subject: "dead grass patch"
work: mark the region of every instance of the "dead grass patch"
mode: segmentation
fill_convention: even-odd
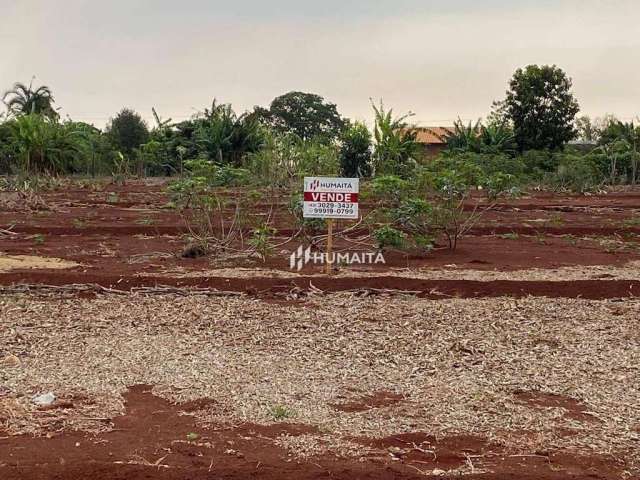
[[[66,428],[107,429],[103,418],[123,412],[121,394],[129,385],[154,384],[154,393],[179,402],[208,398],[216,401],[216,408],[196,412],[201,424],[273,423],[272,406],[279,405],[294,413],[293,421],[315,427],[321,433],[308,445],[298,447],[305,439],[279,439],[284,444],[308,456],[324,448],[339,449],[346,439],[423,432],[438,436],[457,434],[479,435],[515,454],[539,449],[617,455],[638,471],[639,454],[640,396],[640,338],[636,330],[640,300],[589,301],[580,299],[510,298],[433,300],[382,296],[359,298],[349,292],[309,298],[307,309],[270,304],[246,297],[107,295],[91,300],[56,300],[29,295],[0,296],[0,353],[20,356],[20,368],[0,369],[0,382],[4,387],[0,428],[11,433],[38,433]],[[407,399],[394,405],[354,412],[340,412],[331,407],[347,392],[401,392]],[[519,402],[513,393],[524,391],[573,398],[598,421],[574,418],[560,402],[536,409]],[[61,398],[69,392],[82,392],[89,400],[70,409],[39,411],[29,400],[34,393],[52,391]],[[353,455],[350,445],[344,447],[344,455]]]

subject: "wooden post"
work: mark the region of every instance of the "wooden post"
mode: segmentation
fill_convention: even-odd
[[[329,218],[327,220],[328,234],[326,248],[326,272],[328,275],[332,275],[333,266],[331,262],[331,256],[333,244],[333,219]]]

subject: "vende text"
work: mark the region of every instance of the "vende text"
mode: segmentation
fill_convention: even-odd
[[[325,192],[304,192],[304,201],[309,202],[333,202],[354,203],[358,202],[358,193],[347,193]]]

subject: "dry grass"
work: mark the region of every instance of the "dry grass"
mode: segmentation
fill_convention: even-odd
[[[452,264],[441,268],[391,268],[383,270],[375,270],[359,267],[343,268],[334,275],[338,277],[358,278],[391,276],[417,279],[490,281],[497,280],[528,281],[563,281],[604,279],[617,280],[637,280],[640,276],[640,261],[632,261],[622,266],[602,265],[561,267],[555,268],[538,268],[510,271],[488,270],[478,270],[462,268]],[[312,276],[325,277],[324,272],[320,266],[316,270],[299,272],[287,270],[279,270],[264,268],[241,268],[236,267],[194,271],[183,268],[174,268],[160,272],[144,273],[138,275],[145,277],[159,277],[168,276],[182,278],[214,277],[243,278],[263,277],[274,278],[296,278],[302,276]]]
[[[18,269],[66,269],[81,266],[78,263],[57,258],[26,255],[0,255],[0,272],[5,272]]]
[[[220,408],[199,414],[202,423],[274,422],[270,411],[274,405],[285,406],[292,416],[286,420],[317,426],[322,435],[278,439],[281,445],[308,457],[323,451],[339,451],[346,455],[358,454],[347,439],[356,436],[378,437],[402,432],[425,431],[433,434],[470,433],[484,436],[517,452],[556,449],[611,454],[627,460],[637,472],[639,464],[640,392],[640,334],[637,327],[640,300],[610,301],[532,298],[426,300],[400,296],[359,298],[346,293],[311,298],[307,307],[268,304],[248,297],[206,298],[199,296],[101,296],[94,300],[60,299],[22,295],[0,297],[0,357],[13,354],[21,358],[21,366],[0,366],[0,427],[11,433],[36,433],[67,428],[106,429],[103,419],[122,412],[121,394],[127,386],[143,383],[156,385],[155,393],[176,400],[214,397]],[[584,403],[595,420],[570,419],[563,408],[532,408],[515,400],[513,393],[534,390],[572,397]],[[337,412],[331,405],[383,390],[401,393],[408,399],[392,406],[353,413]],[[31,395],[52,390],[60,397],[77,399],[74,410],[38,412],[30,402]],[[570,428],[572,436],[563,435]]]

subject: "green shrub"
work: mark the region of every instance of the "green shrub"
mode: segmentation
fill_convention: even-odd
[[[520,193],[519,186],[520,183],[513,174],[499,172],[494,173],[494,174],[486,176],[483,182],[482,186],[485,190],[489,200],[494,201],[500,196],[505,195],[510,195],[514,196]]]
[[[390,216],[394,225],[407,234],[409,240],[419,249],[428,251],[432,249],[435,242],[433,234],[433,228],[432,224],[433,214],[433,206],[424,200],[419,198],[410,198],[400,203],[398,207],[390,211]]]
[[[248,242],[250,246],[252,246],[260,256],[260,257],[264,262],[273,253],[272,238],[276,231],[274,228],[266,224],[263,224],[254,230],[251,237]]]
[[[411,183],[407,180],[401,179],[400,177],[392,175],[386,175],[384,176],[375,177],[369,184],[370,193],[374,200],[379,202],[382,206],[396,205],[409,194],[411,187]]]
[[[288,209],[292,216],[294,217],[296,225],[302,235],[303,241],[310,242],[313,236],[317,235],[326,230],[326,220],[321,218],[304,218],[303,213],[303,198],[302,194],[298,193],[293,195],[292,195],[289,201]]]
[[[599,169],[596,161],[592,158],[588,156],[576,155],[558,155],[558,166],[555,172],[549,176],[549,182],[554,188],[568,190],[581,193],[597,190],[601,186],[604,181],[604,177]]]
[[[384,225],[374,230],[373,235],[377,248],[383,250],[390,247],[400,249],[404,248],[406,240],[406,235],[401,231],[388,225]]]
[[[372,139],[371,134],[365,125],[361,123],[355,123],[348,128],[342,135],[341,140],[341,145],[339,154],[341,171],[345,177],[367,177],[371,175],[372,166],[371,161],[372,156],[371,145]]]
[[[522,157],[521,157],[525,167],[525,173],[536,179],[542,178],[546,172],[550,172],[554,170],[556,166],[556,162],[553,157],[553,154],[548,151],[542,150],[530,150],[523,152]]]

